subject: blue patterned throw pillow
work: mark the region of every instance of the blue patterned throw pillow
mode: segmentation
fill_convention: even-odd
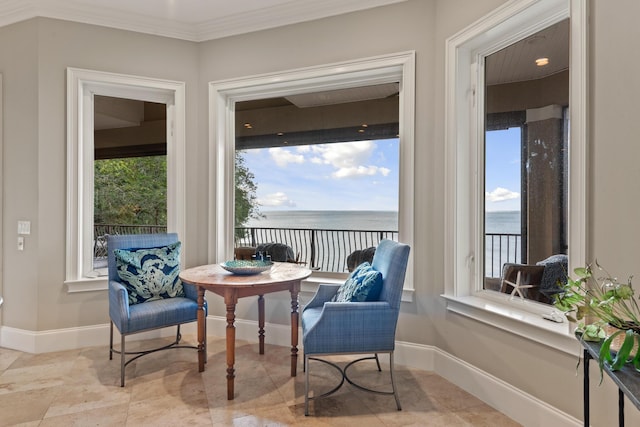
[[[345,282],[338,290],[332,301],[341,302],[354,302],[377,301],[381,291],[383,282],[381,273],[373,269],[369,262],[364,262],[354,269]]]
[[[178,276],[180,269],[180,255],[181,243],[177,242],[168,246],[153,248],[129,249],[114,249],[118,276],[127,289],[128,293],[129,304],[133,304],[185,295],[182,284]]]

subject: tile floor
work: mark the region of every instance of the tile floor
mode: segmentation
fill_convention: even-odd
[[[396,377],[403,411],[397,411],[393,397],[366,393],[346,384],[334,395],[311,402],[309,418],[304,416],[304,377],[300,361],[298,377],[290,377],[290,348],[266,345],[265,355],[259,356],[257,344],[238,341],[236,353],[235,400],[226,400],[225,360],[224,339],[209,337],[207,370],[200,374],[197,369],[197,357],[194,349],[175,349],[150,354],[133,362],[126,368],[126,387],[119,387],[119,360],[109,360],[107,346],[36,355],[0,348],[0,426],[210,426],[449,426],[518,426],[514,421],[433,373],[397,366]],[[355,365],[350,371],[350,376],[365,385],[390,386],[388,372],[383,362],[383,373],[378,373],[372,360]],[[339,378],[333,369],[319,362],[311,361],[311,387],[319,393],[327,391]],[[131,347],[156,344],[150,341],[131,343]],[[186,336],[185,341],[195,343],[195,337]]]

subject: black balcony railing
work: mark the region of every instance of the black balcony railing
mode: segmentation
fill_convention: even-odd
[[[504,263],[520,263],[522,256],[521,247],[522,239],[520,234],[502,233],[487,233],[485,236],[485,277],[500,277]]]
[[[107,253],[106,235],[144,234],[166,233],[167,227],[162,225],[132,225],[110,224],[94,224],[94,260],[107,259]]]
[[[277,242],[289,245],[293,250],[299,260],[311,268],[331,272],[347,272],[346,258],[355,250],[376,246],[383,239],[398,240],[398,231],[349,230],[274,228],[249,227],[245,228],[238,227],[236,230],[235,247],[247,246],[254,247],[260,244]]]
[[[286,244],[292,247],[299,261],[314,269],[331,272],[347,272],[346,258],[354,251],[378,245],[382,239],[398,240],[398,231],[309,229],[282,228],[236,227],[235,247],[249,246],[254,247],[260,244],[277,242]],[[500,277],[503,264],[508,262],[517,263],[521,262],[521,234],[487,233],[485,239],[485,277]],[[133,225],[95,224],[94,229],[94,260],[107,260],[106,235],[157,233],[166,232],[166,226],[154,225]]]

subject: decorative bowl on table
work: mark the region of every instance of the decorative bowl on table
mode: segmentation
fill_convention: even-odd
[[[253,260],[234,260],[230,261],[227,261],[220,264],[222,268],[234,274],[239,275],[256,275],[268,270],[273,266],[273,262],[269,261]]]

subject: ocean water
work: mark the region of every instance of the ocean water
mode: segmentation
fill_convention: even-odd
[[[318,211],[290,210],[288,211],[264,211],[262,217],[248,221],[247,227],[289,229],[357,230],[364,231],[398,231],[398,213],[393,211]],[[487,212],[485,219],[486,238],[485,243],[485,275],[491,277],[500,277],[501,267],[505,262],[520,262],[521,242],[519,235],[521,231],[520,219],[520,211],[501,211],[499,212]],[[297,251],[301,252],[304,260],[309,252],[303,247],[297,247],[295,242],[286,241]],[[344,241],[344,237],[333,237],[339,241],[337,247],[346,246],[347,255],[353,248],[349,247],[349,243]],[[338,260],[339,267],[326,267],[330,271],[343,271],[343,260]],[[333,265],[335,260],[329,258],[326,265]],[[515,234],[519,236],[504,236],[504,234]],[[491,237],[491,233],[503,235]],[[328,257],[335,256],[329,253]]]
[[[521,218],[520,211],[501,211],[497,212],[487,212],[485,216],[485,277],[500,277],[503,263],[521,263],[521,249],[522,241],[520,237],[521,229]],[[513,234],[518,236],[506,236],[503,234]],[[500,234],[500,236],[490,235],[492,234]]]
[[[520,211],[497,211],[493,212],[487,212],[485,216],[485,233],[496,233],[501,234],[506,233],[521,234],[521,218]]]
[[[398,231],[398,212],[390,211],[323,211],[292,210],[288,211],[265,211],[262,218],[248,220],[247,227],[288,228],[315,229],[348,230],[391,231]]]
[[[264,217],[248,221],[247,227],[293,228],[316,229],[357,230],[383,230],[398,231],[398,212],[390,211],[324,211],[291,210],[287,211],[269,211],[263,212]],[[486,213],[486,233],[495,233],[502,234],[507,233],[520,234],[520,211],[498,211]]]

